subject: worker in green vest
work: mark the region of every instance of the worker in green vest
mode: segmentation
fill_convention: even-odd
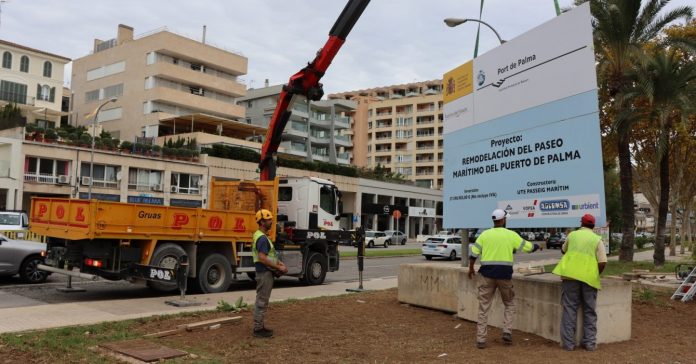
[[[252,253],[253,261],[255,265],[256,295],[255,308],[253,317],[254,321],[253,336],[263,338],[268,338],[273,336],[273,331],[264,327],[264,317],[268,307],[275,276],[287,273],[288,269],[277,257],[277,253],[271,240],[268,236],[273,224],[273,215],[269,210],[261,209],[256,214],[256,219],[259,229],[253,234]]]
[[[607,258],[604,245],[600,236],[594,233],[595,217],[589,213],[581,217],[581,227],[569,234],[562,248],[564,255],[552,273],[561,276],[562,282],[561,304],[563,309],[560,330],[562,348],[571,352],[575,346],[577,315],[577,310],[581,304],[583,307],[583,330],[582,347],[590,352],[596,350],[596,326],[597,322],[596,305],[597,291],[601,289],[600,276],[606,266]]]
[[[479,270],[480,276],[478,288],[479,312],[477,327],[477,348],[482,349],[486,348],[487,322],[488,312],[491,306],[495,292],[499,291],[505,308],[504,313],[502,341],[507,345],[512,345],[512,329],[515,312],[514,295],[512,280],[514,254],[518,252],[530,253],[540,249],[539,245],[527,241],[520,237],[518,233],[505,228],[507,212],[501,209],[497,209],[492,212],[493,228],[483,231],[475,243],[470,245],[468,277],[472,280],[475,274],[474,263],[479,256],[481,266]]]

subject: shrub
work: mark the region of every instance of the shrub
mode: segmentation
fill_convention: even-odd
[[[128,150],[128,151],[132,150],[133,146],[133,143],[129,141],[126,140],[126,141],[121,142],[120,147],[120,149],[124,150]]]
[[[36,124],[27,124],[25,127],[27,133],[34,133],[36,130]]]
[[[153,145],[151,149],[153,152],[160,153],[162,149],[162,147],[158,145]]]
[[[58,134],[57,134],[55,129],[47,129],[45,133],[45,137],[47,140],[51,140],[53,141],[58,139]]]
[[[86,133],[82,133],[79,138],[79,142],[81,145],[90,146],[92,141],[92,137],[88,134]]]

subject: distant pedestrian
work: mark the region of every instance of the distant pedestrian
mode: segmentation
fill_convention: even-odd
[[[607,258],[604,245],[600,236],[594,233],[595,219],[592,214],[585,214],[581,219],[581,228],[570,233],[562,247],[563,257],[552,273],[562,277],[562,288],[561,303],[563,308],[560,331],[562,348],[571,352],[575,346],[577,315],[578,307],[583,305],[583,330],[582,347],[590,352],[596,350],[596,326],[597,322],[596,301],[598,290],[601,289],[600,276],[606,266]]]
[[[253,316],[254,320],[253,336],[258,337],[267,338],[273,336],[273,331],[264,327],[264,317],[269,304],[270,297],[274,281],[274,276],[287,273],[288,269],[277,257],[277,253],[271,240],[268,236],[273,224],[273,215],[269,210],[261,209],[256,214],[256,219],[259,229],[253,234],[252,252],[253,260],[255,265],[256,295],[255,307]]]
[[[493,228],[483,231],[474,244],[470,246],[468,279],[473,279],[475,274],[474,265],[476,259],[480,257],[481,266],[479,272],[482,276],[479,280],[478,290],[479,310],[477,329],[477,348],[482,349],[486,348],[487,324],[488,313],[496,290],[499,290],[505,308],[504,313],[502,341],[507,345],[512,345],[512,329],[515,312],[514,297],[512,278],[514,259],[513,254],[522,251],[529,253],[539,250],[540,246],[527,241],[520,237],[518,233],[505,228],[507,213],[501,209],[497,209],[492,212]]]

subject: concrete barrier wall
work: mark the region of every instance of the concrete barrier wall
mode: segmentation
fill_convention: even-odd
[[[431,264],[419,264],[401,265],[399,273],[399,301],[415,305],[452,312],[453,296],[456,296],[456,311],[459,317],[475,322],[478,316],[478,305],[477,292],[478,278],[469,281],[467,274],[468,269],[453,265]],[[524,276],[516,274],[512,277],[515,293],[516,314],[514,328],[518,330],[531,333],[560,343],[561,295],[561,282],[559,277],[551,274]],[[598,325],[597,343],[605,343],[629,340],[631,333],[631,286],[628,282],[604,279],[602,283],[603,289],[599,292],[597,301]],[[496,294],[489,316],[488,325],[502,328],[503,306],[499,294]],[[579,317],[578,328],[582,328],[581,313]],[[582,331],[578,330],[578,339]],[[451,283],[456,279],[456,285]]]

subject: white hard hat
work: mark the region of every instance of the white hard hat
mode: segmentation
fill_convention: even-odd
[[[507,214],[507,212],[501,209],[495,209],[492,213],[492,219],[495,221],[501,220],[505,218]]]

